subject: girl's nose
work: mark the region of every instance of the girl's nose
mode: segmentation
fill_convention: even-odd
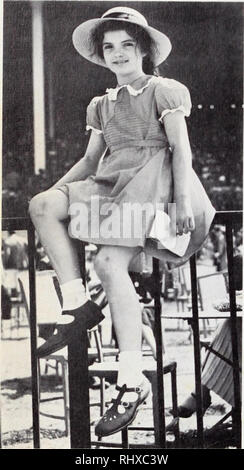
[[[118,48],[114,50],[114,55],[118,57],[121,57],[123,54],[122,50],[119,46]]]

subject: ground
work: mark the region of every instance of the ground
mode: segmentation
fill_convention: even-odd
[[[1,398],[2,444],[3,448],[12,449],[33,449],[32,420],[31,381],[29,332],[24,316],[19,330],[10,327],[7,321],[4,322],[1,352],[1,388],[2,394]],[[189,340],[189,327],[185,321],[168,320],[164,321],[164,340],[167,358],[177,361],[177,375],[178,403],[182,402],[185,397],[194,389],[194,365],[193,346]],[[41,436],[41,449],[70,449],[70,439],[64,434],[64,421],[40,416]],[[212,403],[204,416],[204,427],[206,431],[221,418],[229,409],[229,405],[212,392]],[[42,374],[41,387],[42,399],[62,393],[61,379],[55,375],[54,371],[49,370],[48,375],[44,376],[44,359],[41,366]],[[180,430],[184,446],[192,448],[197,446],[196,433],[196,414],[189,418],[180,420]],[[149,397],[138,414],[134,424],[148,427],[152,426],[152,417],[151,398]],[[153,430],[148,431],[130,431],[129,440],[133,445],[150,444],[154,441]],[[214,434],[210,435],[209,447],[231,447],[227,434],[221,435]],[[171,407],[171,398],[169,377],[165,376],[165,385],[166,425],[173,421],[169,411]],[[42,409],[62,416],[63,410],[63,400],[42,404]],[[92,439],[94,439],[93,424],[99,417],[99,410],[97,406],[90,408]],[[107,314],[103,333],[105,344],[110,342],[110,322]],[[90,388],[90,402],[98,402],[100,392],[96,389]],[[174,446],[174,435],[168,431],[167,436],[168,446]],[[103,440],[118,443],[120,439],[120,433]],[[111,384],[106,393],[106,401],[110,398],[115,384]],[[174,302],[168,302],[165,307],[169,309],[175,308]],[[226,441],[223,445],[223,435]],[[220,431],[225,433],[225,428]]]

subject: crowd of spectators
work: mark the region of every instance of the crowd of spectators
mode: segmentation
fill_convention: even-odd
[[[36,194],[49,188],[74,165],[75,162],[83,155],[87,136],[83,134],[83,139],[74,142],[74,138],[57,138],[54,144],[47,144],[46,170],[40,169],[36,174],[34,170],[34,164],[33,151],[27,150],[21,151],[23,147],[19,146],[19,152],[7,151],[3,153],[3,174],[2,197],[2,205],[3,217],[27,217],[29,200]]]

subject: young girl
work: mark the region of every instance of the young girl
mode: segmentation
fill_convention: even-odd
[[[102,316],[97,306],[87,298],[80,274],[78,259],[72,238],[95,243],[99,248],[95,263],[95,268],[106,293],[120,350],[117,386],[118,393],[111,406],[94,429],[97,435],[104,436],[117,432],[133,421],[139,406],[149,393],[149,385],[142,372],[141,331],[141,307],[127,270],[137,270],[143,255],[152,256],[179,265],[185,262],[199,247],[207,235],[214,211],[201,184],[191,168],[191,152],[184,116],[189,116],[191,107],[190,95],[186,87],[175,80],[155,76],[153,70],[166,59],[171,49],[170,41],[164,34],[149,26],[145,18],[133,8],[117,7],[109,10],[101,18],[88,20],[77,27],[73,35],[73,43],[79,54],[92,62],[108,68],[117,76],[117,88],[107,90],[105,95],[93,99],[87,109],[87,128],[92,130],[85,156],[50,190],[34,197],[30,204],[30,213],[43,245],[59,278],[63,299],[63,315],[57,325],[56,333],[37,351],[40,358],[59,349],[71,341],[74,330],[81,325],[91,328],[101,320]],[[161,247],[149,235],[159,202],[167,213],[167,203],[175,203],[177,232],[181,235],[191,233],[190,242],[183,257]],[[69,232],[66,219],[70,216]]]

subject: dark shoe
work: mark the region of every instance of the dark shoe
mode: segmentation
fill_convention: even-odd
[[[48,338],[46,342],[37,349],[37,357],[41,358],[51,354],[68,345],[68,343],[72,340],[74,333],[78,328],[91,329],[103,320],[104,316],[101,312],[99,307],[92,301],[88,300],[85,304],[78,308],[70,311],[63,311],[62,314],[65,315],[70,315],[74,317],[74,319],[71,323],[65,324],[56,324],[56,326],[54,334]]]
[[[150,389],[150,384],[146,378],[139,387],[131,388],[127,388],[125,384],[122,387],[116,386],[116,390],[120,391],[116,399],[112,399],[113,404],[110,409],[108,409],[98,423],[95,428],[95,434],[99,437],[107,436],[118,432],[132,423],[137,413],[139,405],[141,405],[147,397],[149,393]],[[121,400],[125,392],[136,392],[138,396],[137,400],[132,402],[125,402]],[[124,410],[121,414],[119,411],[119,406],[122,406]]]
[[[190,397],[185,401],[183,405],[178,407],[177,410],[177,414],[173,412],[173,410],[168,411],[175,417],[188,418],[192,416],[196,411],[197,407],[196,400],[196,395],[193,393],[191,393]],[[207,409],[211,404],[211,397],[210,393],[207,388],[206,390],[203,394],[203,414],[205,413]]]
[[[175,433],[177,431],[179,424],[179,419],[178,417],[176,418],[172,418],[172,421],[167,425],[166,426],[165,430],[167,431],[165,432],[171,433]]]

